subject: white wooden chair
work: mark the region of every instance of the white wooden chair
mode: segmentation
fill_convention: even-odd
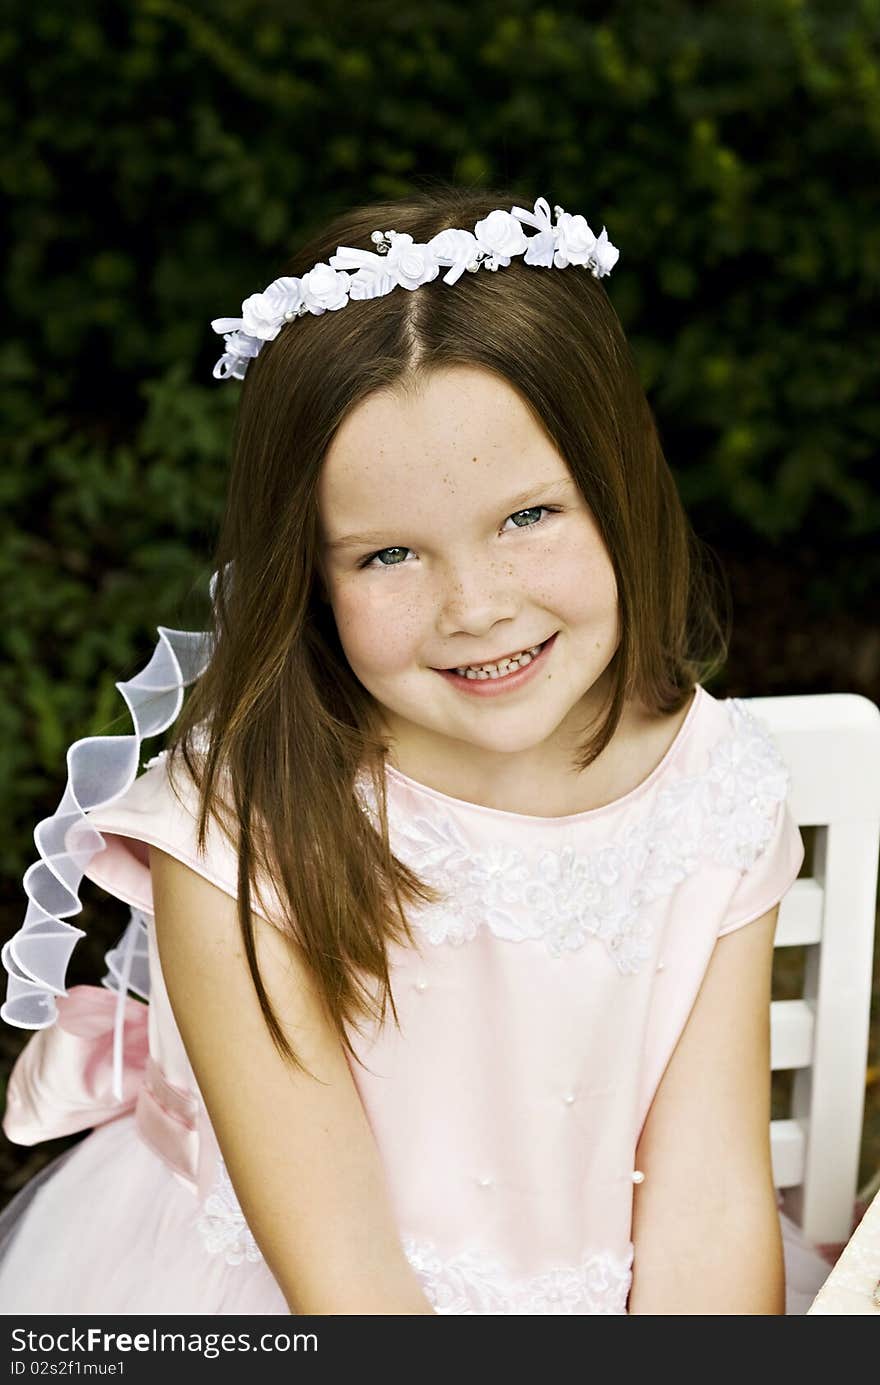
[[[858,1178],[864,1108],[880,839],[880,707],[862,695],[837,693],[743,698],[745,705],[766,723],[792,772],[791,810],[799,826],[816,828],[811,875],[800,875],[781,903],[775,947],[807,947],[802,997],[771,1001],[771,1070],[795,1070],[789,1117],[771,1121],[773,1173],[785,1210],[814,1244],[838,1243],[849,1239]]]

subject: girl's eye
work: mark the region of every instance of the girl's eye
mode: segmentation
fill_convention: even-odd
[[[518,527],[533,527],[535,523],[539,523],[542,512],[549,513],[548,507],[540,506],[515,512],[510,517]]]
[[[358,566],[363,569],[377,564],[386,567],[400,565],[405,562],[405,555],[411,551],[406,547],[398,546],[381,549],[361,561]],[[542,521],[543,515],[557,512],[556,507],[538,506],[518,511],[508,517],[519,528],[533,527]],[[391,555],[387,562],[384,555]]]
[[[359,567],[365,568],[373,565],[375,560],[383,558],[383,555],[403,555],[410,551],[407,547],[390,547],[378,551],[359,563]],[[386,566],[399,565],[403,560],[402,556],[392,556],[389,562],[382,561],[379,565]]]

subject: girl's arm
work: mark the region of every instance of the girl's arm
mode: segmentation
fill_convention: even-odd
[[[635,1188],[633,1220],[634,1264],[629,1313],[662,1315],[783,1315],[786,1309],[782,1239],[772,1171],[770,1135],[770,1009],[773,945],[779,905],[758,919],[718,938],[696,1002],[659,1085],[640,1138],[636,1161],[646,1180]]]
[[[276,929],[254,915],[258,962],[266,991],[291,1047],[314,1077],[297,1070],[278,1053],[267,1030],[244,954],[235,900],[168,854],[150,847],[156,931],[162,969],[173,1012],[243,1212],[269,1266],[294,1314],[425,1314],[433,1312],[403,1252],[389,1202],[380,1157],[341,1044],[318,999],[306,967]]]

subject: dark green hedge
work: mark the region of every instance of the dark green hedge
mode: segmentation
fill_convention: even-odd
[[[631,337],[682,493],[699,527],[784,544],[803,532],[861,560],[840,569],[838,600],[860,599],[879,575],[880,501],[872,467],[880,425],[876,299],[880,275],[878,2],[611,3],[594,19],[583,5],[420,0],[420,4],[182,3],[19,3],[8,5],[0,34],[0,183],[6,196],[5,319],[0,337],[0,403],[7,446],[0,479],[0,641],[0,868],[17,902],[36,817],[55,808],[64,781],[64,749],[80,735],[131,730],[115,681],[131,677],[152,651],[156,624],[198,626],[204,612],[208,552],[224,494],[227,439],[237,388],[210,378],[219,343],[208,325],[272,279],[293,241],[342,206],[437,176],[472,183],[509,181],[607,226],[622,255],[607,288]]]

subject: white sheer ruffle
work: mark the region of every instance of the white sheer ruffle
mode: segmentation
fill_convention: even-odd
[[[6,1000],[0,1009],[0,1019],[15,1027],[36,1030],[51,1026],[59,1016],[54,997],[66,995],[65,981],[70,955],[85,931],[63,920],[83,910],[78,891],[91,858],[107,846],[103,835],[90,824],[87,814],[116,800],[129,790],[139,771],[142,742],[165,731],[181,712],[185,687],[197,680],[207,667],[213,648],[209,632],[183,631],[158,626],[159,640],[147,665],[129,681],[115,683],[130,711],[135,733],[122,736],[92,736],[75,741],[67,751],[68,780],[57,810],[35,827],[34,838],[40,857],[24,872],[23,883],[28,902],[23,926],[3,945],[0,960],[8,975]],[[114,1046],[114,1086],[118,1097],[121,1092],[125,997],[129,989],[145,1000],[149,998],[149,969],[145,915],[132,908],[130,920],[117,944],[104,955],[108,970],[101,983],[118,993]],[[217,573],[211,577],[210,592],[214,598]]]

